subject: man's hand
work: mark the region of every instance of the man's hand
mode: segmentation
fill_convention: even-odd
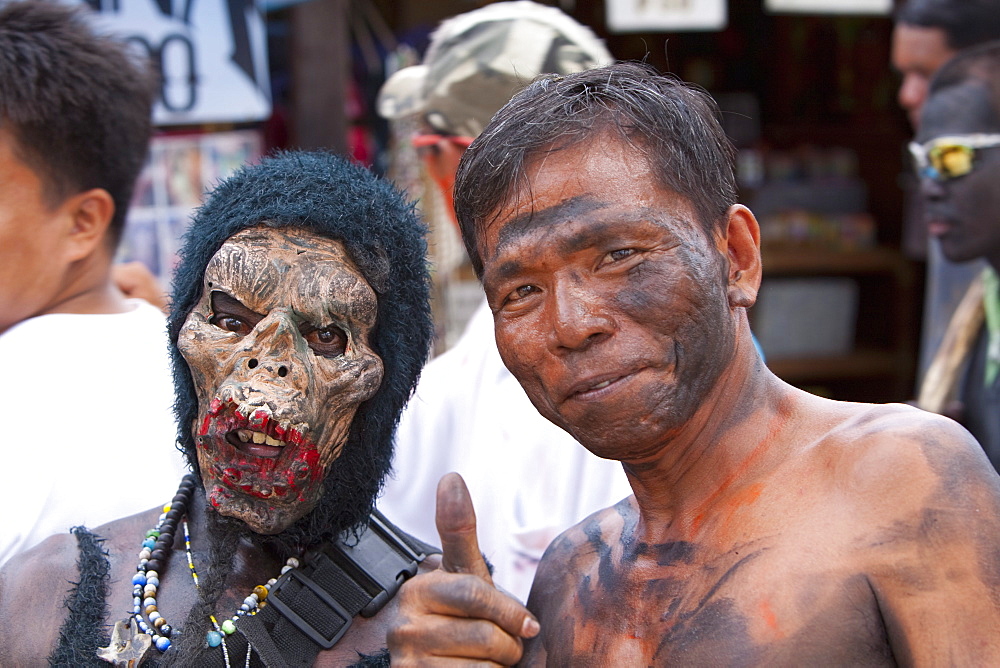
[[[112,266],[112,279],[116,286],[124,293],[126,297],[143,299],[166,313],[168,300],[166,295],[156,278],[143,263],[136,261],[118,264]]]
[[[459,665],[508,666],[519,662],[522,652],[521,639],[534,637],[539,631],[538,623],[528,610],[512,597],[495,588],[478,545],[475,513],[464,481],[457,473],[448,473],[438,484],[436,521],[442,548],[442,565],[439,570],[418,576],[405,583],[400,592],[400,614],[387,636],[393,666],[452,666]]]

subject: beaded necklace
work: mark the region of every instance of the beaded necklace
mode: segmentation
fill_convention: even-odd
[[[164,508],[155,527],[147,532],[140,551],[136,574],[132,577],[133,591],[133,605],[132,616],[141,632],[151,636],[153,645],[161,652],[165,652],[171,646],[172,628],[158,610],[156,600],[156,595],[159,584],[159,572],[171,550],[178,522],[185,516],[197,482],[192,474],[187,474],[182,480],[175,496]]]
[[[197,482],[193,474],[188,474],[182,480],[177,493],[169,503],[165,505],[156,526],[147,532],[140,551],[137,572],[133,577],[133,607],[132,616],[141,632],[151,636],[152,644],[162,653],[169,649],[174,631],[158,610],[156,596],[159,585],[159,572],[172,548],[178,522],[182,522],[188,566],[196,588],[199,588],[199,578],[194,563],[189,530],[186,515]],[[246,597],[240,607],[231,618],[227,618],[220,624],[214,615],[209,615],[214,629],[206,633],[206,644],[210,647],[216,647],[221,645],[226,667],[230,666],[229,654],[224,638],[236,631],[235,623],[241,616],[254,615],[264,606],[271,587],[276,583],[277,578],[272,578],[264,584],[256,586],[251,594]],[[281,575],[299,566],[299,560],[291,556],[281,570]],[[248,643],[245,666],[249,667],[253,647]]]
[[[229,653],[225,643],[225,636],[233,634],[236,630],[235,622],[241,617],[256,615],[266,604],[266,600],[271,588],[276,582],[278,578],[271,578],[265,584],[255,586],[253,592],[245,598],[240,607],[232,617],[226,619],[220,624],[214,615],[209,615],[214,629],[206,633],[206,642],[209,647],[216,647],[221,645],[225,660],[225,666],[230,667]],[[190,571],[196,588],[199,588],[199,578],[194,564],[187,522],[184,520],[183,526],[185,538],[185,550]],[[281,570],[281,575],[299,566],[299,559],[290,556]],[[252,645],[248,643],[246,658],[246,666],[250,666],[250,657],[252,653]]]

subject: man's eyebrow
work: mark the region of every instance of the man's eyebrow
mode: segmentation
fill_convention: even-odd
[[[534,230],[557,226],[602,210],[608,207],[608,203],[589,195],[582,195],[543,210],[526,212],[509,220],[499,232],[498,243],[492,258],[497,259],[506,245]],[[592,245],[596,236],[603,233],[614,234],[618,227],[615,223],[623,221],[645,222],[669,231],[668,222],[685,224],[691,222],[674,215],[668,214],[654,207],[643,206],[615,213],[614,219],[602,221],[599,216],[592,216],[592,220],[599,225],[564,239],[559,247],[561,252],[570,253]],[[520,269],[520,263],[515,260],[509,260],[496,269],[494,275],[499,279],[516,272]]]
[[[216,313],[220,312],[230,313],[234,315],[241,315],[245,317],[253,316],[258,321],[265,316],[254,311],[232,296],[220,290],[213,290],[210,294],[210,301],[212,310]]]
[[[581,195],[544,209],[529,211],[514,217],[504,225],[499,234],[497,247],[494,254],[494,258],[504,246],[519,237],[534,230],[558,224],[568,218],[580,217],[584,214],[607,207],[606,203],[589,195]]]
[[[510,260],[502,263],[497,267],[488,271],[483,277],[484,286],[491,282],[502,282],[520,273],[522,269],[522,263],[516,260]]]

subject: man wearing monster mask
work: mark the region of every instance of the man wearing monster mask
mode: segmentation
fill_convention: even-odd
[[[423,229],[397,191],[361,168],[326,153],[285,153],[245,168],[220,185],[196,215],[185,242],[175,280],[170,321],[180,438],[195,473],[184,479],[170,506],[49,539],[0,570],[0,665],[34,665],[47,659],[58,665],[136,665],[146,659],[164,665],[383,665],[386,621],[395,614],[394,592],[431,549],[397,530],[372,508],[390,461],[392,432],[425,358],[431,335]],[[137,436],[135,480],[105,482],[122,486],[142,484],[141,434]]]

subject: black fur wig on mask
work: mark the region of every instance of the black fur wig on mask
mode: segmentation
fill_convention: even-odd
[[[196,213],[185,236],[173,284],[169,330],[181,448],[196,474],[200,475],[192,426],[197,416],[197,400],[189,368],[177,348],[178,335],[187,316],[200,299],[205,267],[225,241],[240,230],[262,224],[274,227],[299,227],[341,242],[378,296],[378,316],[370,344],[384,364],[384,377],[377,393],[357,409],[343,453],[334,461],[325,481],[323,495],[316,508],[280,535],[280,542],[305,546],[344,529],[357,527],[369,514],[391,464],[394,432],[401,410],[411,394],[429,350],[433,328],[429,305],[429,280],[426,256],[425,228],[397,190],[362,167],[327,152],[282,152],[263,159],[259,164],[244,167],[215,188],[203,206]]]

